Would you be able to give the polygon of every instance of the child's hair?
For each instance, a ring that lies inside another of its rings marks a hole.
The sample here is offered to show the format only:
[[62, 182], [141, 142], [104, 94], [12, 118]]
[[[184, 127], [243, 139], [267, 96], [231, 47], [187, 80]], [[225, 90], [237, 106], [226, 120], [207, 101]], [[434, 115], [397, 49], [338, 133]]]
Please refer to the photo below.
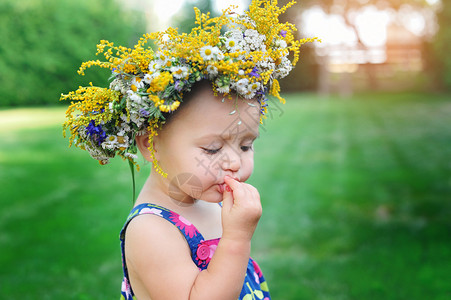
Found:
[[193, 99], [202, 91], [208, 89], [212, 90], [211, 89], [211, 84], [207, 79], [203, 79], [199, 81], [195, 83], [194, 83], [190, 91], [189, 91], [183, 95], [183, 99], [180, 101], [183, 103], [178, 110], [163, 113], [163, 115], [165, 119], [160, 129], [167, 125], [175, 119], [176, 119], [180, 112], [184, 110], [188, 105], [191, 101]]
[[[277, 7], [277, 1], [253, 0], [245, 14], [240, 15], [233, 12], [233, 7], [224, 10], [220, 17], [212, 18], [195, 8], [197, 26], [188, 34], [178, 34], [176, 29], [170, 28], [163, 32], [145, 34], [133, 48], [117, 46], [110, 42], [103, 40], [97, 46], [97, 54], [103, 54], [106, 59], [105, 63], [98, 60], [84, 62], [78, 71], [82, 76], [87, 68], [95, 65], [112, 70], [111, 81], [109, 88], [97, 87], [91, 84], [61, 96], [62, 100], [72, 101], [67, 113], [67, 120], [64, 124], [64, 132], [70, 130], [70, 143], [88, 152], [102, 164], [108, 163], [110, 158], [118, 155], [136, 166], [137, 155], [136, 136], [148, 132], [151, 140], [165, 121], [169, 122], [182, 102], [186, 103], [194, 86], [201, 80], [199, 87], [205, 87], [205, 80], [209, 83], [216, 96], [220, 94], [225, 98], [232, 98], [232, 92], [242, 99], [256, 99], [260, 105], [262, 119], [267, 109], [268, 96], [277, 97], [282, 103], [286, 102], [280, 95], [279, 79], [288, 75], [298, 60], [301, 45], [317, 38], [296, 40], [294, 36], [296, 29], [292, 23], [279, 23], [278, 17], [296, 2], [292, 1], [282, 8]], [[159, 48], [155, 51], [145, 44], [152, 40]], [[154, 159], [153, 165], [160, 174], [166, 175]], [[223, 33], [224, 26], [228, 30]]]

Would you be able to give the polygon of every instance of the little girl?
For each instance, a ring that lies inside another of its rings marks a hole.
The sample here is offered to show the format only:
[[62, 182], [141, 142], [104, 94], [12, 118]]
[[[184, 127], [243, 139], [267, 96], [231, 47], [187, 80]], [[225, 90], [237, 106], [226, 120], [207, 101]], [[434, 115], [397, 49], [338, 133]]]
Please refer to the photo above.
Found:
[[[210, 84], [201, 84], [195, 87], [179, 109], [166, 123], [153, 140], [154, 157], [169, 176], [165, 178], [155, 172], [151, 172], [139, 196], [121, 235], [125, 263], [124, 298], [131, 294], [129, 283], [137, 299], [235, 299], [254, 294], [257, 299], [269, 298], [267, 286], [256, 263], [249, 259], [251, 239], [262, 211], [258, 191], [251, 185], [244, 183], [253, 171], [253, 141], [257, 138], [260, 112], [257, 100], [230, 102], [222, 102], [222, 97], [214, 96]], [[147, 134], [137, 137], [137, 146], [145, 158], [151, 160]], [[236, 109], [238, 114], [229, 114]]]
[[[277, 17], [295, 2], [281, 8], [276, 6], [277, 1], [265, 1], [253, 0], [246, 14], [238, 15], [229, 8], [219, 18], [210, 18], [196, 10], [196, 26], [190, 34], [178, 34], [175, 29], [145, 35], [134, 48], [130, 49], [103, 40], [98, 46], [98, 54], [103, 53], [107, 62], [91, 61], [82, 64], [79, 73], [83, 75], [85, 69], [93, 65], [111, 69], [113, 79], [108, 89], [89, 85], [61, 97], [72, 101], [64, 127], [70, 131], [70, 142], [87, 151], [103, 165], [117, 154], [128, 161], [134, 175], [138, 150], [154, 167], [143, 187], [121, 232], [121, 242], [124, 276], [122, 286], [122, 299], [270, 299], [268, 286], [257, 263], [250, 258], [251, 239], [262, 213], [259, 193], [256, 188], [246, 183], [253, 170], [253, 143], [259, 134], [259, 125], [268, 109], [267, 98], [269, 94], [284, 102], [280, 96], [278, 79], [286, 77], [297, 61], [300, 45], [313, 39], [296, 41], [293, 36], [294, 25], [287, 23], [280, 24]], [[150, 39], [159, 48], [155, 51], [145, 45]], [[222, 34], [224, 25], [229, 29]], [[293, 61], [287, 58], [291, 52]]]

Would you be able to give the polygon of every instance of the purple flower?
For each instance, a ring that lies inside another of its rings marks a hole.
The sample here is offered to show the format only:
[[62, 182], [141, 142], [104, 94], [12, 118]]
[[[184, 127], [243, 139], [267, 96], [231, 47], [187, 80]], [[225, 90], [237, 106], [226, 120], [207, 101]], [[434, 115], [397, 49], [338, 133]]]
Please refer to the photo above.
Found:
[[281, 29], [280, 34], [282, 37], [286, 37], [287, 31], [286, 30], [282, 30]]
[[259, 78], [260, 76], [257, 71], [258, 71], [257, 67], [252, 68], [254, 69], [249, 73], [249, 75]]
[[179, 92], [183, 89], [184, 85], [184, 84], [181, 80], [177, 80], [174, 85], [175, 90]]
[[150, 115], [150, 111], [149, 113], [148, 111], [144, 109], [140, 109], [139, 112], [140, 116], [147, 117]]
[[267, 97], [266, 99], [265, 94], [263, 94], [262, 97], [257, 98], [257, 99], [260, 104], [261, 109], [260, 111], [261, 115], [265, 115], [265, 108], [268, 107], [267, 101]]
[[86, 126], [86, 129], [88, 137], [90, 138], [92, 142], [97, 143], [99, 146], [106, 138], [106, 133], [103, 131], [102, 126], [98, 125], [97, 127], [95, 124], [95, 120], [91, 120], [88, 126]]

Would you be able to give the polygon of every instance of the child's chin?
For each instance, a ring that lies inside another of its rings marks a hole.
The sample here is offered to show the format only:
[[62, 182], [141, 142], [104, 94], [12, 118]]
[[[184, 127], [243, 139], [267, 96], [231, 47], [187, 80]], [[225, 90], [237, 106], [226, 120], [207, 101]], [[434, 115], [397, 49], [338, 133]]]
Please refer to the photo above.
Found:
[[217, 191], [205, 191], [199, 200], [202, 200], [211, 203], [219, 203], [223, 201], [223, 194]]

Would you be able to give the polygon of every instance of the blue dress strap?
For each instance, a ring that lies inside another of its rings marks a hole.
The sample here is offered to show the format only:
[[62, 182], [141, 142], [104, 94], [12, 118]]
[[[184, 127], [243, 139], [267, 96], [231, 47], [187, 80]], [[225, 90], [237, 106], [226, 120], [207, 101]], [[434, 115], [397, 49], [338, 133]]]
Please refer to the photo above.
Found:
[[122, 242], [125, 238], [125, 232], [128, 225], [132, 219], [140, 215], [146, 214], [150, 214], [158, 216], [168, 221], [178, 228], [189, 244], [192, 255], [193, 257], [195, 255], [197, 250], [197, 246], [204, 238], [194, 225], [182, 216], [164, 207], [149, 203], [143, 203], [133, 208], [127, 219], [123, 227], [120, 236]]

